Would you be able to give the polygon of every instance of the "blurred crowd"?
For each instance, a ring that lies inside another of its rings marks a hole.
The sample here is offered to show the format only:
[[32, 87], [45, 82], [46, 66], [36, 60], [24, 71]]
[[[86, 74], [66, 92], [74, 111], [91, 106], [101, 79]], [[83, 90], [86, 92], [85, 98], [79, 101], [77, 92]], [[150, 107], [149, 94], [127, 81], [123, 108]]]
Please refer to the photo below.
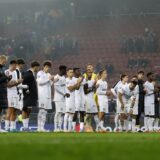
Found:
[[132, 37], [128, 36], [125, 36], [125, 35], [122, 37], [121, 48], [122, 53], [154, 53], [158, 52], [159, 48], [159, 40], [156, 34], [156, 33], [153, 32], [152, 29], [145, 28], [144, 34], [141, 36], [142, 35], [137, 35]]
[[46, 58], [51, 59], [56, 59], [66, 55], [77, 54], [79, 50], [78, 42], [76, 38], [75, 37], [71, 37], [68, 33], [63, 36], [64, 35], [59, 35], [53, 36], [46, 38], [43, 39], [43, 42], [44, 52], [46, 56]]
[[144, 69], [150, 65], [150, 63], [147, 57], [139, 56], [130, 56], [128, 60], [128, 67], [131, 69], [136, 69], [134, 68], [139, 69], [143, 68]]
[[[56, 59], [65, 55], [72, 54], [77, 54], [79, 48], [77, 39], [69, 33], [65, 32], [65, 30], [62, 34], [60, 28], [66, 26], [73, 20], [74, 14], [74, 3], [66, 2], [62, 5], [59, 1], [55, 1], [55, 6], [52, 2], [45, 3], [41, 3], [37, 6], [33, 3], [26, 3], [26, 6], [18, 3], [20, 9], [16, 10], [17, 6], [14, 9], [14, 5], [9, 6], [0, 6], [1, 13], [0, 16], [0, 26], [14, 26], [18, 26], [18, 25], [26, 27], [28, 29], [24, 29], [24, 31], [16, 33], [12, 36], [8, 35], [8, 37], [0, 36], [0, 53], [4, 53], [11, 57], [15, 56], [16, 57], [22, 57], [22, 54], [24, 59], [29, 59], [35, 55], [40, 54], [44, 55], [47, 59]], [[9, 11], [6, 12], [6, 7]]]
[[60, 57], [66, 54], [74, 54], [78, 53], [78, 44], [77, 39], [71, 36], [67, 33], [64, 35], [60, 35], [46, 36], [44, 37], [39, 34], [35, 33], [37, 32], [33, 32], [31, 33], [25, 33], [15, 36], [17, 37], [12, 38], [0, 37], [0, 53], [4, 53], [9, 56], [13, 58], [14, 57], [22, 57], [22, 55], [24, 59], [30, 59], [30, 57], [36, 55], [34, 54], [40, 53], [44, 54], [46, 58], [50, 58], [50, 59], [54, 58], [55, 59]]
[[96, 71], [96, 73], [98, 73], [102, 70], [104, 69], [108, 71], [106, 72], [111, 75], [112, 74], [113, 74], [115, 70], [114, 71], [114, 67], [111, 63], [107, 62], [103, 63], [105, 62], [102, 62], [101, 58], [96, 65], [96, 69], [95, 67]]

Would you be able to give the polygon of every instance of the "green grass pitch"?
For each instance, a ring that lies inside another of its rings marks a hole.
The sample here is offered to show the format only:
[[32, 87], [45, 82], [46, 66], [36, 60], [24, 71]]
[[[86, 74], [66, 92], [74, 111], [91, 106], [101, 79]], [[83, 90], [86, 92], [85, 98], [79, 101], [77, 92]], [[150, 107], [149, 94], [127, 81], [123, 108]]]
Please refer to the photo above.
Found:
[[56, 160], [85, 160], [83, 159], [92, 160], [97, 160], [102, 159], [107, 160], [111, 159], [112, 160], [140, 160], [138, 159], [147, 160], [160, 160], [160, 134], [144, 133], [135, 134], [129, 133], [84, 133], [80, 134], [72, 133], [10, 133], [4, 134], [0, 134], [0, 160], [51, 160], [49, 159]]

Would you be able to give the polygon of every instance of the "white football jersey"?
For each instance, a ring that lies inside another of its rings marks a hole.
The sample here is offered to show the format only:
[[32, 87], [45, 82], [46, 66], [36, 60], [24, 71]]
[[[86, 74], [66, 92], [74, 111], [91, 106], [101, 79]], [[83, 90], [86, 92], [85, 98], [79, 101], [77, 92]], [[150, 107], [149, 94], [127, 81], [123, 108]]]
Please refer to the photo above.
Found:
[[[75, 99], [79, 100], [84, 97], [84, 83], [85, 85], [84, 79], [81, 83], [80, 88], [77, 90], [75, 90]], [[77, 84], [78, 78], [74, 77], [73, 77], [74, 80]]]
[[51, 87], [53, 83], [49, 78], [51, 76], [50, 73], [46, 73], [43, 71], [39, 71], [37, 75], [38, 92], [39, 107], [42, 108], [48, 109], [52, 109], [51, 100]]
[[71, 92], [68, 88], [68, 87], [73, 86], [77, 83], [75, 79], [74, 78], [70, 79], [71, 78], [66, 78], [66, 93], [69, 93], [70, 95], [70, 97], [75, 96], [75, 90]]
[[121, 89], [120, 88], [118, 92], [122, 94], [122, 99], [124, 103], [124, 104], [128, 104], [130, 102], [131, 98], [131, 97], [135, 97], [136, 99], [136, 93], [134, 88], [134, 90], [130, 90], [129, 86], [131, 85], [129, 84], [122, 86]]
[[65, 76], [61, 76], [57, 74], [55, 77], [56, 81], [54, 84], [54, 101], [57, 102], [64, 102], [65, 101], [65, 97], [64, 97], [66, 93], [66, 80]]
[[145, 91], [146, 89], [145, 100], [145, 106], [152, 105], [154, 105], [155, 96], [154, 93], [154, 84], [152, 82], [146, 81], [144, 85]]
[[118, 90], [121, 85], [123, 85], [122, 82], [123, 81], [120, 81], [116, 83], [112, 89], [111, 87], [111, 91], [114, 96], [117, 97]]
[[107, 93], [108, 86], [107, 82], [100, 79], [99, 81], [98, 79], [96, 86], [98, 87], [96, 92], [98, 96], [106, 96], [106, 91]]
[[[8, 68], [5, 72], [6, 75], [8, 76], [12, 76], [11, 82], [12, 80], [17, 81], [17, 75], [16, 71], [10, 71]], [[10, 88], [7, 88], [7, 92], [8, 96], [18, 95], [17, 94], [17, 88], [18, 87], [14, 86]]]

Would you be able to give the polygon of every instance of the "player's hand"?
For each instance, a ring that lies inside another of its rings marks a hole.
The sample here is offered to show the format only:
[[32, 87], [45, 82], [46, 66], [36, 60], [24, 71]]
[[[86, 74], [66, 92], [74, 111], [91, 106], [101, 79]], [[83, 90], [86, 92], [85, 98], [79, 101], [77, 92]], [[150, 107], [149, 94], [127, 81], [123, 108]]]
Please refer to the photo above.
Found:
[[19, 84], [23, 82], [23, 79], [18, 79], [17, 82]]
[[136, 99], [136, 97], [133, 97], [132, 102], [133, 103], [135, 103]]
[[80, 77], [78, 79], [78, 83], [81, 83], [83, 79], [84, 78]]
[[49, 80], [53, 81], [54, 79], [54, 75], [53, 75], [49, 77]]
[[12, 80], [8, 82], [7, 86], [10, 88], [14, 86], [16, 86], [17, 82], [18, 81]]
[[26, 94], [29, 94], [30, 93], [29, 90], [26, 90]]
[[124, 104], [122, 104], [121, 107], [122, 110], [124, 110]]
[[7, 78], [9, 82], [12, 78], [12, 75], [10, 75], [7, 77]]
[[120, 120], [124, 120], [128, 118], [128, 117], [125, 113], [121, 113], [120, 116]]
[[147, 90], [145, 89], [144, 88], [144, 93], [147, 94]]
[[111, 94], [111, 91], [107, 91], [106, 94], [108, 96], [112, 95]]
[[71, 96], [69, 95], [71, 94], [67, 93], [66, 92], [65, 97], [69, 98]]
[[133, 108], [130, 108], [129, 114], [132, 115], [133, 113]]

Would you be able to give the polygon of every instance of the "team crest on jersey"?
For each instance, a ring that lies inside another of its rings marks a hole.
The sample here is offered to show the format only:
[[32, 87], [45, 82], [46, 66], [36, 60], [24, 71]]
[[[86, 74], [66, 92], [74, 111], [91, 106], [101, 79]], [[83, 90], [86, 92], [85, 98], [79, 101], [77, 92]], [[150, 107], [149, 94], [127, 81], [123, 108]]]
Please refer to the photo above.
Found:
[[41, 107], [44, 107], [44, 104], [42, 102]]
[[14, 106], [14, 102], [11, 102], [11, 106], [13, 107]]

